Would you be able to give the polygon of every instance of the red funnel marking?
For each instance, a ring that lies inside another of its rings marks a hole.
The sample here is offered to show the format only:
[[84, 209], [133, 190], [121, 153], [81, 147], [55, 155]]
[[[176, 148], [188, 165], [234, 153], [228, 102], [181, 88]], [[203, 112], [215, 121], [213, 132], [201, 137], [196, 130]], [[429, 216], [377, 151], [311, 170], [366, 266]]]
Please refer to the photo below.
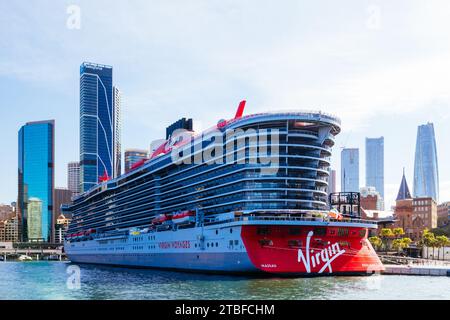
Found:
[[242, 100], [244, 101], [241, 101], [239, 105], [234, 119], [238, 119], [242, 117], [245, 107], [246, 103], [246, 100]]

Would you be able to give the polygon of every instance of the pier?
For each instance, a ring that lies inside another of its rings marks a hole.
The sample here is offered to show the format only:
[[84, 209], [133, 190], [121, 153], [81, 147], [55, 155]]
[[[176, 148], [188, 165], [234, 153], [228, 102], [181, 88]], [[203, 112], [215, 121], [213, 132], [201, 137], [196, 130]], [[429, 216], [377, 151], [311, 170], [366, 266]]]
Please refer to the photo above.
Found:
[[384, 264], [385, 268], [383, 274], [390, 275], [409, 275], [440, 276], [450, 276], [450, 261], [424, 259], [405, 257], [389, 256], [381, 255], [380, 258]]
[[21, 256], [26, 256], [30, 257], [34, 260], [64, 260], [66, 257], [62, 246], [57, 246], [50, 244], [14, 244], [3, 245], [6, 243], [1, 243], [3, 244], [0, 248], [0, 262], [16, 260]]
[[382, 274], [391, 275], [409, 275], [440, 276], [450, 276], [450, 266], [447, 267], [443, 266], [423, 266], [401, 265], [385, 265], [385, 270]]

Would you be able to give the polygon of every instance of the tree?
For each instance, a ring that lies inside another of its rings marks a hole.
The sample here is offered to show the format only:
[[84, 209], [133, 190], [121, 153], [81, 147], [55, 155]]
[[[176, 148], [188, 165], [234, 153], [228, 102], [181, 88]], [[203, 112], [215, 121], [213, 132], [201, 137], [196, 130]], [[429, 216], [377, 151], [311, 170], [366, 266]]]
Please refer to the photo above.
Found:
[[376, 250], [380, 249], [382, 245], [382, 241], [379, 237], [375, 236], [373, 236], [368, 239], [369, 241]]
[[[440, 260], [440, 249], [445, 247], [449, 245], [450, 243], [449, 239], [446, 236], [442, 235], [440, 236], [436, 236], [435, 239], [435, 245], [438, 249], [438, 260]], [[445, 253], [444, 256], [445, 258]]]
[[[428, 248], [431, 247], [435, 248], [433, 247], [437, 244], [436, 243], [435, 235], [427, 229], [424, 229], [421, 238], [419, 242], [420, 246], [425, 246], [427, 250], [426, 252], [427, 258], [428, 260]], [[433, 249], [433, 253], [434, 255], [434, 251]]]
[[387, 228], [383, 228], [382, 230], [381, 228], [380, 236], [383, 238], [392, 237], [394, 234], [392, 230], [393, 229]]
[[405, 233], [403, 229], [404, 228], [398, 227], [400, 228], [394, 228], [392, 231], [393, 235], [398, 237], [404, 235]]
[[382, 228], [380, 232], [380, 236], [382, 240], [384, 245], [385, 251], [387, 251], [389, 246], [389, 239], [393, 237], [394, 235], [392, 229], [388, 228]]
[[399, 252], [403, 251], [403, 249], [408, 248], [412, 241], [410, 238], [397, 238], [399, 239], [394, 239], [392, 242], [392, 247]]
[[398, 252], [400, 252], [402, 248], [402, 243], [401, 239], [394, 239], [392, 242], [392, 248], [396, 250]]

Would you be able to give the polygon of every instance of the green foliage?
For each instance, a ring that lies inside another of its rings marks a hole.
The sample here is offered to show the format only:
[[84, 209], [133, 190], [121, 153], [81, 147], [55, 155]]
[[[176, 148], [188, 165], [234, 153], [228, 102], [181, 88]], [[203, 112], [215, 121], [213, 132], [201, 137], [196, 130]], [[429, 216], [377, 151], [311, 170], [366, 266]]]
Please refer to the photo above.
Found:
[[392, 231], [392, 233], [396, 236], [400, 236], [405, 234], [405, 233], [402, 227], [401, 229], [400, 227], [398, 228], [394, 228]]
[[392, 230], [393, 229], [387, 228], [383, 228], [382, 230], [381, 228], [380, 236], [383, 238], [388, 238], [394, 236], [394, 234]]
[[401, 238], [397, 239], [394, 239], [392, 242], [392, 248], [400, 252], [401, 251], [406, 248], [408, 248], [412, 241], [410, 238]]
[[373, 236], [368, 239], [369, 241], [375, 249], [377, 249], [381, 248], [382, 244], [382, 240], [378, 237], [377, 236]]
[[436, 236], [435, 238], [436, 244], [435, 242], [436, 247], [441, 248], [441, 247], [445, 247], [450, 245], [450, 241], [449, 238], [444, 235], [439, 235], [441, 236]]

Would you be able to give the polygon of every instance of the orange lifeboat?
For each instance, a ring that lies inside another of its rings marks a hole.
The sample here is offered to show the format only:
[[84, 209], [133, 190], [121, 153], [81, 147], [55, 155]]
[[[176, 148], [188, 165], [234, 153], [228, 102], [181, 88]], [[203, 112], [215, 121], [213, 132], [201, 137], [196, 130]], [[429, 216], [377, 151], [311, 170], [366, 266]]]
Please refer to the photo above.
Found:
[[339, 221], [343, 220], [343, 215], [335, 209], [331, 210], [328, 214], [328, 216], [332, 219], [338, 220]]
[[171, 220], [173, 218], [169, 215], [166, 214], [162, 214], [156, 217], [151, 221], [153, 225], [158, 225]]

